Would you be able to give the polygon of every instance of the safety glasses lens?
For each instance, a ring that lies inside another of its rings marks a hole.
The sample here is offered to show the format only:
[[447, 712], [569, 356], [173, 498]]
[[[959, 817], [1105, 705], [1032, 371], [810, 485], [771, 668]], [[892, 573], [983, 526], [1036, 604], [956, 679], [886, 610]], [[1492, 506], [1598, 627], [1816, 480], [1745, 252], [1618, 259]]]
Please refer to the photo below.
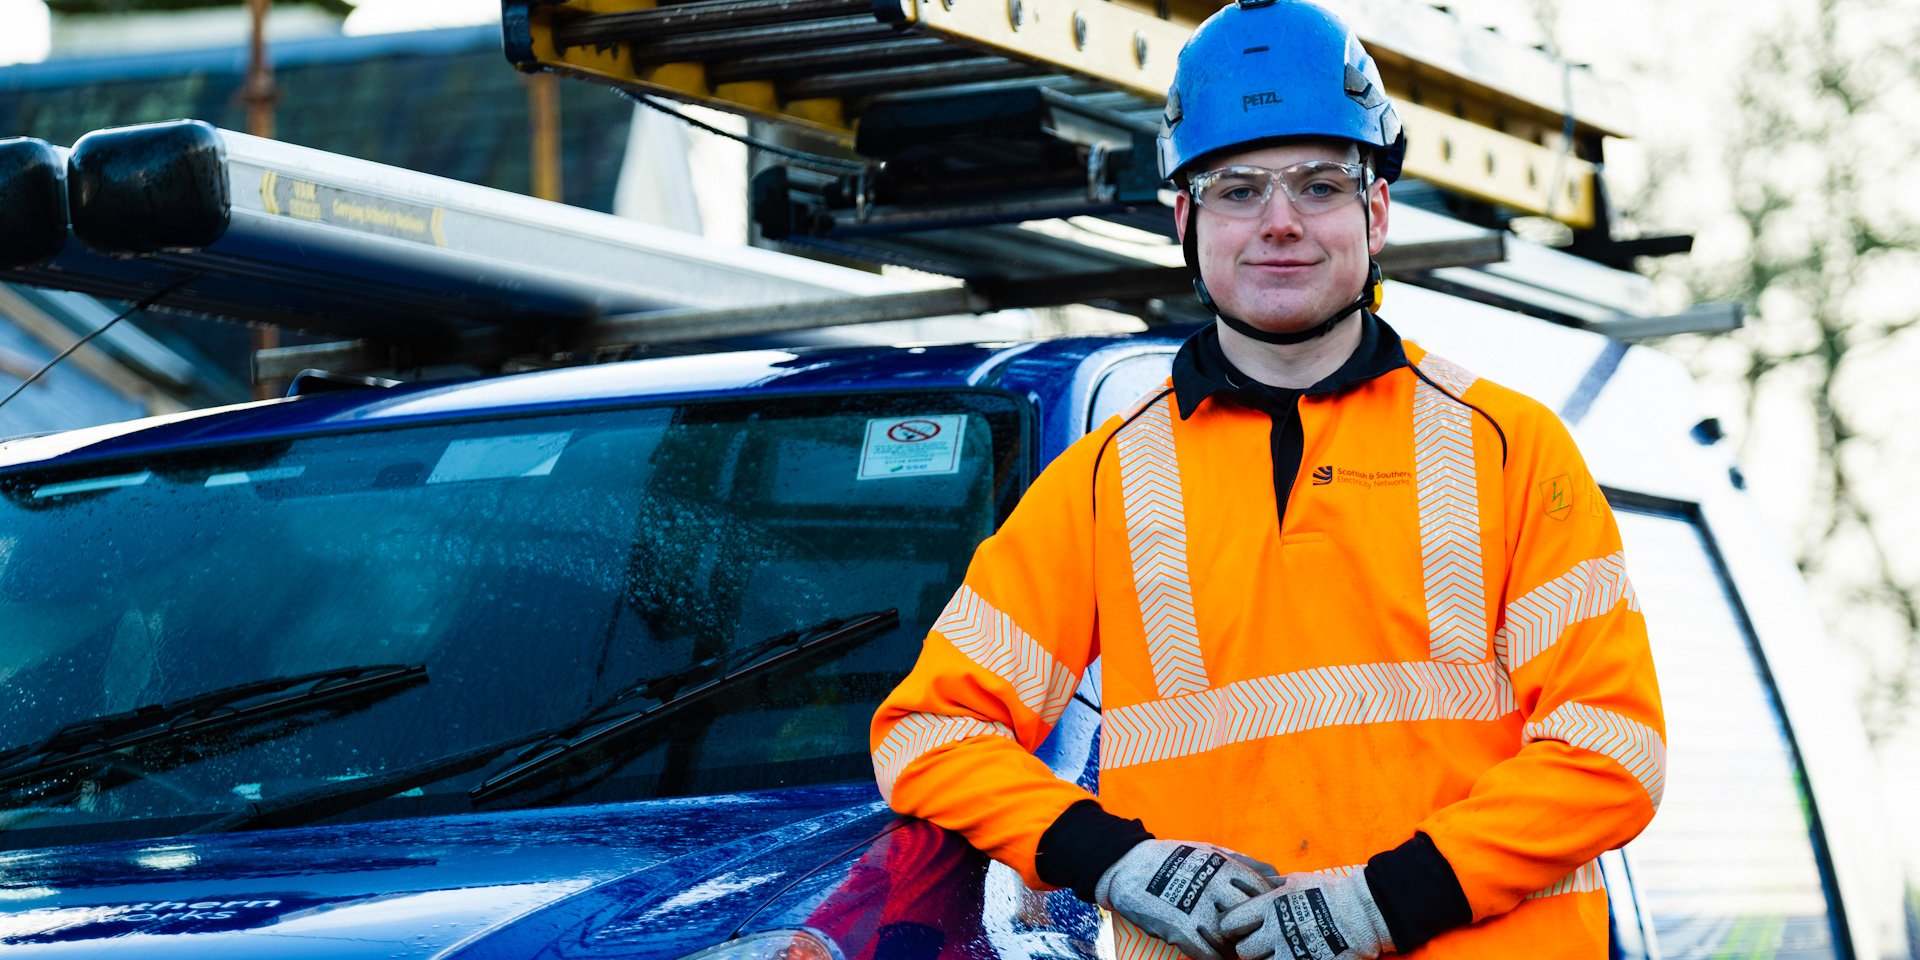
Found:
[[1239, 218], [1256, 217], [1264, 211], [1277, 185], [1288, 197], [1297, 211], [1308, 214], [1332, 210], [1359, 196], [1363, 186], [1364, 169], [1360, 165], [1323, 161], [1308, 161], [1275, 171], [1264, 167], [1238, 165], [1215, 169], [1198, 175], [1192, 183], [1193, 196], [1201, 205], [1218, 214]]
[[1233, 217], [1249, 217], [1257, 215], [1265, 206], [1273, 187], [1273, 172], [1264, 168], [1236, 166], [1207, 172], [1195, 180], [1195, 195], [1201, 204], [1214, 212]]

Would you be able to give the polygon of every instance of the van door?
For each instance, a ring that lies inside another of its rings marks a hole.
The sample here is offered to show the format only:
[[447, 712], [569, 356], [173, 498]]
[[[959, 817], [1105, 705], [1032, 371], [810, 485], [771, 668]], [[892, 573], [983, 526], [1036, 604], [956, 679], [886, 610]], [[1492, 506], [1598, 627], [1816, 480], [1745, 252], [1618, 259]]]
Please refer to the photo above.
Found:
[[1698, 514], [1687, 505], [1660, 503], [1609, 491], [1620, 525], [1630, 577], [1648, 624], [1668, 727], [1668, 763], [1662, 807], [1646, 831], [1626, 848], [1627, 869], [1657, 946], [1652, 956], [1670, 959], [1714, 957], [1821, 958], [1844, 956], [1845, 930], [1820, 825], [1790, 726], [1737, 594]]

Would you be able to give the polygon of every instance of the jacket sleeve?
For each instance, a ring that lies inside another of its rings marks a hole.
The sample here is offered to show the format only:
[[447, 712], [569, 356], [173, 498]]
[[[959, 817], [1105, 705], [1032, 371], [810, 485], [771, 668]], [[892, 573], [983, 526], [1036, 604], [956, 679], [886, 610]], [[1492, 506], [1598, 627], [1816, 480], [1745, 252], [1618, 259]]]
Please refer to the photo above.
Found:
[[1085, 789], [1059, 778], [1032, 754], [1052, 729], [1096, 653], [1092, 557], [1093, 465], [1108, 429], [1083, 438], [1047, 468], [1026, 493], [1001, 529], [978, 546], [964, 581], [930, 631], [914, 669], [879, 706], [870, 734], [879, 789], [895, 810], [956, 831], [988, 855], [1016, 869], [1031, 886], [1045, 888], [1034, 863], [1040, 836], [1071, 806], [1093, 798]]
[[1620, 537], [1614, 516], [1560, 420], [1545, 409], [1529, 402], [1503, 425], [1511, 441], [1503, 480], [1505, 542], [1484, 543], [1488, 554], [1505, 547], [1508, 572], [1500, 598], [1494, 652], [1511, 681], [1515, 706], [1523, 719], [1518, 753], [1484, 772], [1466, 797], [1435, 812], [1418, 828], [1452, 867], [1475, 921], [1506, 912], [1535, 892], [1598, 888], [1597, 855], [1628, 843], [1649, 823], [1661, 801], [1666, 752], [1664, 720], [1644, 618], [1626, 573]]

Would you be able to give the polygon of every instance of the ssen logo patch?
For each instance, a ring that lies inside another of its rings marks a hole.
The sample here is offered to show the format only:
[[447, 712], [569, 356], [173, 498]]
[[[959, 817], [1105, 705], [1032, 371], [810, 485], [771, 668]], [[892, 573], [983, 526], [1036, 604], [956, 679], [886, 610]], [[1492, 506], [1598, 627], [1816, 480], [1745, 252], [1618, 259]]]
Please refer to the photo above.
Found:
[[1359, 470], [1327, 464], [1318, 466], [1311, 472], [1311, 484], [1315, 486], [1337, 485], [1352, 486], [1368, 489], [1407, 486], [1412, 483], [1413, 475], [1409, 470]]
[[1201, 894], [1225, 862], [1225, 857], [1215, 852], [1199, 858], [1195, 847], [1181, 844], [1170, 854], [1147, 884], [1148, 893], [1174, 906], [1184, 913], [1191, 914]]

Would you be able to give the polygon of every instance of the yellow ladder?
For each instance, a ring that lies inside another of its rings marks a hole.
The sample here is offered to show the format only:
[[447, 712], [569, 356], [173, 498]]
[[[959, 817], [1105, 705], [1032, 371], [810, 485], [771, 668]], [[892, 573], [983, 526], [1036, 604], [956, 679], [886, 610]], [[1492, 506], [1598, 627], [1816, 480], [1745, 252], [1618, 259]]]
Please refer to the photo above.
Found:
[[[1179, 46], [1214, 6], [1182, 0], [783, 0], [516, 0], [507, 7], [508, 56], [522, 69], [552, 71], [804, 128], [849, 144], [867, 104], [887, 94], [1045, 77], [1069, 77], [1136, 110], [1157, 111], [1170, 82]], [[1621, 135], [1620, 96], [1585, 73], [1466, 25], [1425, 4], [1398, 0], [1322, 0], [1354, 26], [1375, 56], [1409, 133], [1406, 173], [1436, 187], [1526, 214], [1549, 216], [1577, 230], [1597, 223], [1596, 170], [1603, 137]]]

